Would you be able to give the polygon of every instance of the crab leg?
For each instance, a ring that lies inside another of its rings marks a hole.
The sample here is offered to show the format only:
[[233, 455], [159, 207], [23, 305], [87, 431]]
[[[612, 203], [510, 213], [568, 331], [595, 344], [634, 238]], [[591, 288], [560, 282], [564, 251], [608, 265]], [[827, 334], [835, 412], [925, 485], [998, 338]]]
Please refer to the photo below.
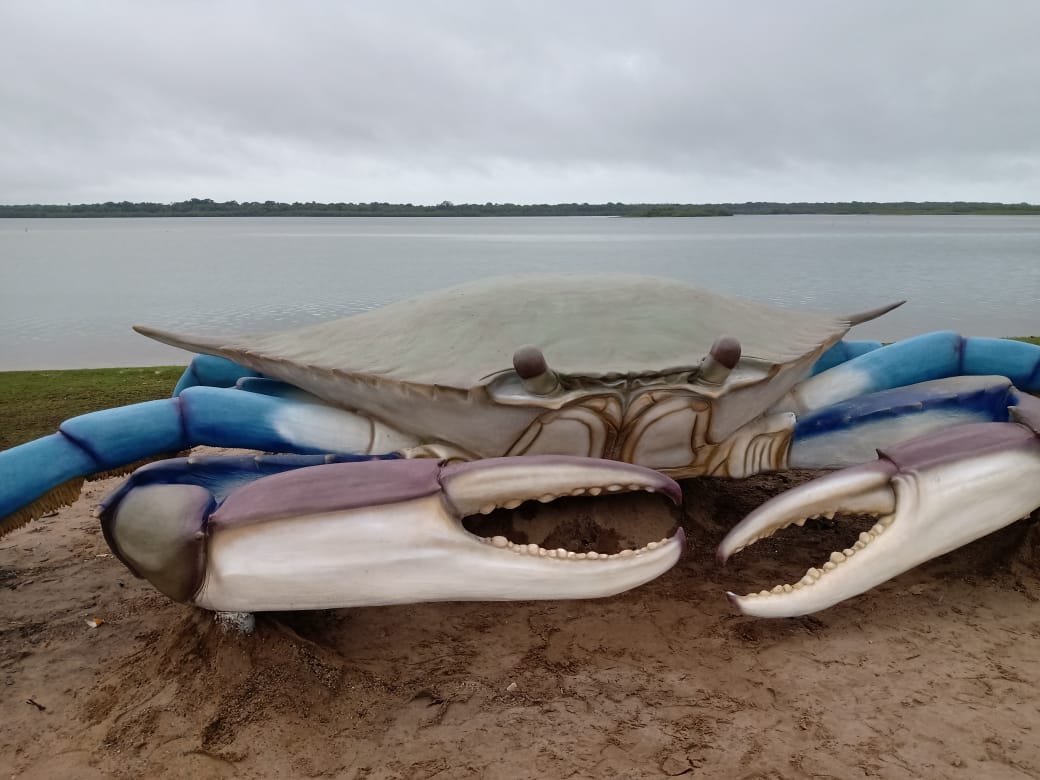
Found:
[[998, 375], [1006, 377], [1017, 387], [1027, 392], [1040, 392], [1040, 346], [1010, 340], [986, 338], [966, 338], [952, 332], [936, 332], [909, 339], [867, 352], [809, 378], [798, 384], [773, 408], [774, 412], [791, 411], [800, 414], [866, 394], [936, 379], [964, 375]]
[[175, 387], [173, 395], [178, 395], [187, 388], [197, 386], [224, 387], [233, 387], [241, 378], [262, 376], [256, 372], [227, 359], [209, 355], [196, 355], [187, 367]]
[[863, 341], [841, 340], [835, 344], [822, 355], [813, 366], [811, 374], [815, 375], [867, 353], [882, 347], [882, 343], [875, 341]]
[[416, 444], [415, 440], [373, 420], [328, 405], [303, 392], [270, 380], [246, 379], [240, 388], [189, 387], [176, 397], [91, 413], [64, 422], [55, 434], [0, 452], [0, 533], [10, 531], [50, 510], [74, 502], [84, 476], [122, 469], [141, 460], [203, 444], [278, 452], [352, 454], [388, 453]]
[[104, 502], [100, 512], [105, 536], [120, 560], [171, 598], [222, 612], [332, 608], [427, 601], [587, 598], [616, 594], [657, 577], [676, 563], [685, 546], [683, 531], [639, 549], [606, 554], [540, 548], [537, 544], [514, 544], [503, 537], [481, 538], [463, 528], [463, 517], [530, 499], [545, 503], [562, 496], [640, 491], [661, 493], [676, 504], [682, 495], [677, 484], [653, 470], [615, 462], [581, 458], [535, 457], [486, 460], [447, 467], [431, 459], [377, 461], [306, 466], [307, 458], [190, 459], [144, 467], [131, 478], [131, 484]]
[[790, 617], [819, 611], [867, 590], [930, 559], [935, 558], [1022, 518], [1040, 505], [1040, 401], [1027, 397], [1028, 402], [1013, 411], [1019, 422], [962, 425], [881, 451], [876, 461], [830, 474], [772, 499], [742, 521], [724, 538], [717, 551], [722, 564], [733, 554], [791, 524], [801, 524], [809, 517], [845, 512], [874, 514], [879, 521], [846, 550], [834, 552], [820, 568], [812, 567], [800, 581], [745, 596], [728, 595], [733, 603], [743, 613], [763, 617]]
[[797, 418], [788, 455], [788, 466], [796, 468], [836, 468], [874, 460], [876, 449], [889, 447], [912, 438], [960, 424], [982, 422], [1008, 422], [1010, 408], [1033, 399], [1015, 388], [1007, 378], [998, 376], [962, 376], [931, 381], [870, 394], [833, 404]]

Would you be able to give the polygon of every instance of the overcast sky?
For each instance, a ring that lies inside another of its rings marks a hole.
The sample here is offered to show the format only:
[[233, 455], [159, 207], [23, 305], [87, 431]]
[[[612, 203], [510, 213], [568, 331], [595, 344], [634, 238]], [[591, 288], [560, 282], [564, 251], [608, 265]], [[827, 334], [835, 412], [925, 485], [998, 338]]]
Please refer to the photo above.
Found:
[[491, 2], [63, 2], [3, 0], [0, 17], [0, 203], [172, 200], [200, 197], [228, 200], [458, 202], [908, 200], [1040, 201], [1040, 4], [1037, 0], [813, 2], [651, 2]]

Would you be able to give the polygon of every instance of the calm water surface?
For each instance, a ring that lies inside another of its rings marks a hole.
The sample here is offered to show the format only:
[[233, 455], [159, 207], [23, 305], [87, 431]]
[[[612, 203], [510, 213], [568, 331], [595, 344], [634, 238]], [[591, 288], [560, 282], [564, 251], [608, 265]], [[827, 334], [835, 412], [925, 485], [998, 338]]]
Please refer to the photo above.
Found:
[[716, 290], [776, 304], [849, 313], [905, 298], [909, 304], [878, 321], [855, 329], [854, 336], [890, 340], [945, 327], [976, 335], [1040, 335], [1040, 217], [974, 217], [769, 216], [648, 220], [599, 218], [103, 219], [0, 220], [0, 370], [184, 363], [189, 356], [132, 333], [132, 323], [182, 330], [238, 332], [277, 329], [361, 311], [432, 289], [482, 277], [523, 272], [636, 272], [691, 281]]

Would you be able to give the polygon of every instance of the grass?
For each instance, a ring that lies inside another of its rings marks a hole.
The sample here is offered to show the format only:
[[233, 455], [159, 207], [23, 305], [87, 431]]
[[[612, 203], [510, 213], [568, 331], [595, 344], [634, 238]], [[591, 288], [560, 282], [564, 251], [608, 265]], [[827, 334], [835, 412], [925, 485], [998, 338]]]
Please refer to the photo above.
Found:
[[[184, 368], [180, 366], [154, 367], [0, 372], [0, 450], [55, 432], [62, 421], [84, 413], [144, 401], [169, 397]], [[1040, 336], [1017, 339], [1040, 346]]]
[[177, 381], [184, 370], [184, 366], [0, 372], [0, 450], [55, 432], [63, 420], [92, 411], [170, 396]]

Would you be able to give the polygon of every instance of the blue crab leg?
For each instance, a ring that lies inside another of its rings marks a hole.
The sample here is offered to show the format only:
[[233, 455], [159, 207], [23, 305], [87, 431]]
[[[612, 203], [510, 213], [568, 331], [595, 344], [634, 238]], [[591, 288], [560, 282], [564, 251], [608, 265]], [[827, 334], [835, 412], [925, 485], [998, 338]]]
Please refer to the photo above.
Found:
[[1040, 346], [1010, 340], [987, 338], [966, 338], [952, 332], [937, 332], [920, 336], [869, 351], [805, 380], [794, 387], [772, 410], [776, 412], [792, 411], [799, 414], [867, 394], [936, 379], [961, 375], [997, 375], [1007, 377], [1016, 387], [1027, 392], [1040, 392]]
[[857, 341], [843, 340], [836, 343], [821, 356], [814, 365], [811, 374], [815, 375], [867, 353], [882, 347], [882, 343], [877, 341]]
[[187, 388], [197, 386], [224, 387], [234, 387], [241, 378], [262, 376], [256, 372], [227, 359], [209, 355], [196, 355], [187, 367], [178, 382], [173, 392], [174, 397]]
[[671, 568], [685, 549], [685, 538], [681, 528], [670, 537], [612, 554], [542, 548], [532, 540], [518, 545], [503, 537], [480, 537], [463, 526], [463, 518], [532, 500], [546, 503], [560, 497], [641, 491], [663, 494], [675, 504], [681, 500], [679, 485], [653, 470], [613, 461], [554, 456], [494, 459], [448, 466], [433, 459], [398, 460], [310, 465], [306, 457], [281, 458], [191, 459], [146, 466], [130, 478], [130, 485], [105, 501], [99, 512], [106, 540], [126, 566], [171, 598], [221, 612], [334, 608], [424, 601], [589, 598], [611, 595], [649, 581]]
[[922, 563], [964, 545], [1026, 516], [1040, 504], [1040, 401], [1030, 398], [1013, 416], [1021, 422], [973, 424], [958, 426], [879, 451], [877, 461], [838, 471], [777, 496], [752, 513], [726, 536], [717, 551], [721, 564], [736, 552], [793, 524], [801, 525], [806, 518], [843, 512], [873, 514], [879, 521], [846, 550], [833, 552], [823, 566], [810, 568], [802, 580], [744, 596], [728, 595], [736, 607], [746, 614], [764, 617], [789, 617], [813, 613], [859, 594]]
[[797, 418], [788, 455], [788, 466], [795, 468], [839, 468], [872, 460], [878, 448], [888, 447], [915, 437], [960, 424], [980, 422], [1007, 422], [1013, 408], [1036, 400], [1016, 389], [1007, 378], [996, 376], [960, 376], [926, 382], [860, 396], [812, 411]]
[[273, 380], [245, 379], [241, 388], [188, 387], [178, 397], [85, 414], [62, 423], [58, 433], [0, 452], [0, 529], [5, 533], [52, 509], [76, 499], [83, 476], [119, 470], [148, 458], [202, 444], [278, 452], [334, 454], [368, 454], [393, 452], [417, 443], [414, 439], [367, 418], [324, 404], [312, 396]]

